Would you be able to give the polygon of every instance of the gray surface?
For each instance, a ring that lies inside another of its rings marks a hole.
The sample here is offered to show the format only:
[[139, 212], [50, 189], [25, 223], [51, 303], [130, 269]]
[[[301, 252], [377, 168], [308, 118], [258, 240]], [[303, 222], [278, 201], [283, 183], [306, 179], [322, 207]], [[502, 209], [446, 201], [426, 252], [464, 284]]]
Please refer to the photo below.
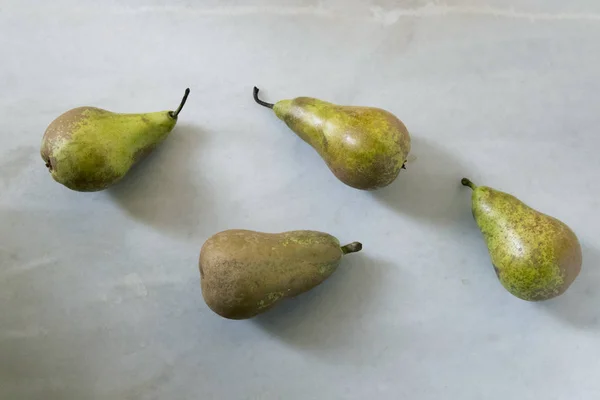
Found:
[[[599, 183], [600, 4], [597, 0], [557, 1], [462, 0], [449, 2], [403, 1], [207, 2], [142, 0], [97, 2], [76, 0], [0, 1], [0, 136], [0, 399], [449, 399], [592, 400], [600, 394], [600, 296]], [[362, 240], [364, 251], [346, 259], [338, 272], [324, 285], [254, 320], [233, 322], [216, 317], [202, 302], [196, 261], [201, 243], [214, 232], [233, 227], [272, 231], [308, 228], [330, 232], [344, 241]], [[524, 303], [505, 292], [495, 278], [484, 244], [469, 212], [469, 191], [458, 184], [461, 176], [514, 193], [538, 209], [562, 219], [576, 231], [584, 248], [584, 270], [568, 294], [543, 304]], [[415, 157], [394, 185], [375, 193], [357, 191], [338, 183], [313, 150], [302, 142], [268, 111], [251, 102], [251, 86], [261, 85], [266, 100], [308, 95], [346, 104], [371, 105], [389, 109], [404, 121], [413, 135]], [[114, 189], [94, 194], [74, 193], [53, 182], [39, 157], [39, 143], [47, 124], [66, 109], [87, 104], [125, 113], [173, 109], [188, 84], [193, 90], [179, 125], [162, 147]]]

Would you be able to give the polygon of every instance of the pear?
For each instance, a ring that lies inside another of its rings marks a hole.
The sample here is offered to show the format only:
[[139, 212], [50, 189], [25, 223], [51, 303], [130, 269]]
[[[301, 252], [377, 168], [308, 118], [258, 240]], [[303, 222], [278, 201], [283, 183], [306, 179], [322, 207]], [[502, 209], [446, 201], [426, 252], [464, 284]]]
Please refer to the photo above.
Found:
[[41, 156], [54, 180], [73, 190], [86, 192], [103, 190], [121, 179], [135, 163], [142, 159], [164, 140], [175, 126], [180, 112], [189, 96], [189, 89], [186, 89], [185, 94], [177, 110], [136, 114], [128, 114], [116, 113], [93, 107], [79, 107], [66, 112], [58, 117], [48, 126], [42, 139]]
[[387, 186], [395, 180], [406, 161], [411, 146], [409, 134], [404, 124], [395, 116], [389, 112], [378, 108], [337, 105], [314, 98], [304, 97], [280, 101], [275, 104], [267, 103], [258, 98], [259, 89], [254, 86], [254, 99], [259, 104], [273, 109], [275, 115], [286, 123], [288, 127], [317, 151], [337, 178], [351, 187], [364, 190], [372, 190]]
[[362, 250], [362, 245], [356, 242], [341, 247], [339, 241], [329, 234], [313, 231], [293, 231], [274, 234], [245, 230], [228, 230], [216, 234], [207, 240], [202, 247], [199, 260], [202, 294], [207, 305], [217, 314], [228, 319], [247, 319], [266, 311], [283, 299], [295, 296], [314, 288], [330, 276], [337, 268], [343, 255]]
[[524, 300], [533, 301], [547, 300], [563, 294], [578, 276], [582, 262], [581, 246], [575, 234], [566, 224], [552, 217], [535, 210], [511, 195], [488, 187], [474, 185], [469, 179], [463, 178], [461, 183], [473, 189], [472, 200], [472, 212], [486, 242], [496, 274], [504, 287], [513, 295]]

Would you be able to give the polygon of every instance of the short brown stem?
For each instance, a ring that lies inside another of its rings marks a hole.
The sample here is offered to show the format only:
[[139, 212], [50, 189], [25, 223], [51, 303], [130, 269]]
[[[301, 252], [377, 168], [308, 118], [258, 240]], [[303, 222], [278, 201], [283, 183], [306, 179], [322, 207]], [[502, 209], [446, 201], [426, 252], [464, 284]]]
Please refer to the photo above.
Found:
[[351, 243], [341, 247], [343, 254], [348, 254], [358, 252], [362, 249], [362, 244], [359, 242], [354, 242], [352, 243]]

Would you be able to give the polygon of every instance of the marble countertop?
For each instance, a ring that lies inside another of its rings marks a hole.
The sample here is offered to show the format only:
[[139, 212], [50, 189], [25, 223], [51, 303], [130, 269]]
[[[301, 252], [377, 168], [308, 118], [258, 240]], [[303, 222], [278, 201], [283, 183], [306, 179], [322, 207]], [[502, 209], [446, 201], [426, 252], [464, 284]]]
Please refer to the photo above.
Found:
[[[600, 156], [600, 2], [593, 0], [458, 0], [445, 2], [417, 0], [195, 1], [4, 0], [0, 4], [0, 138], [0, 399], [36, 399], [332, 399], [591, 400], [600, 397], [600, 238]], [[231, 227], [273, 232], [308, 228], [331, 233], [344, 242], [362, 241], [364, 251], [347, 258], [328, 282], [250, 321], [229, 321], [216, 316], [202, 301], [197, 263], [200, 246], [212, 234]], [[583, 246], [583, 273], [564, 296], [542, 303], [523, 302], [507, 293], [497, 281], [484, 243], [470, 213], [470, 192], [459, 184], [462, 177], [512, 193], [537, 209], [563, 220], [576, 232]], [[355, 191], [336, 180], [316, 153], [268, 111], [252, 102], [252, 86], [257, 85], [266, 101], [309, 95], [337, 103], [382, 107], [402, 119], [411, 133], [414, 147], [408, 167], [390, 187], [374, 192]], [[91, 105], [119, 112], [156, 111], [175, 108], [186, 86], [193, 90], [175, 130], [162, 146], [115, 187], [100, 193], [76, 193], [52, 181], [38, 153], [43, 132], [55, 117], [74, 106]]]

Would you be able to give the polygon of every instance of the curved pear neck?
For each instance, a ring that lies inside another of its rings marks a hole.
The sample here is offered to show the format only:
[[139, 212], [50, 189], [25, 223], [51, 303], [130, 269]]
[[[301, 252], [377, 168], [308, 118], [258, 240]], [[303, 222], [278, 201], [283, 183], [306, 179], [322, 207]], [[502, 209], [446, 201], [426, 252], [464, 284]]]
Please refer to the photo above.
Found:
[[284, 120], [285, 116], [292, 113], [293, 101], [293, 100], [288, 99], [286, 100], [281, 100], [274, 104], [273, 110], [277, 117], [280, 119]]

